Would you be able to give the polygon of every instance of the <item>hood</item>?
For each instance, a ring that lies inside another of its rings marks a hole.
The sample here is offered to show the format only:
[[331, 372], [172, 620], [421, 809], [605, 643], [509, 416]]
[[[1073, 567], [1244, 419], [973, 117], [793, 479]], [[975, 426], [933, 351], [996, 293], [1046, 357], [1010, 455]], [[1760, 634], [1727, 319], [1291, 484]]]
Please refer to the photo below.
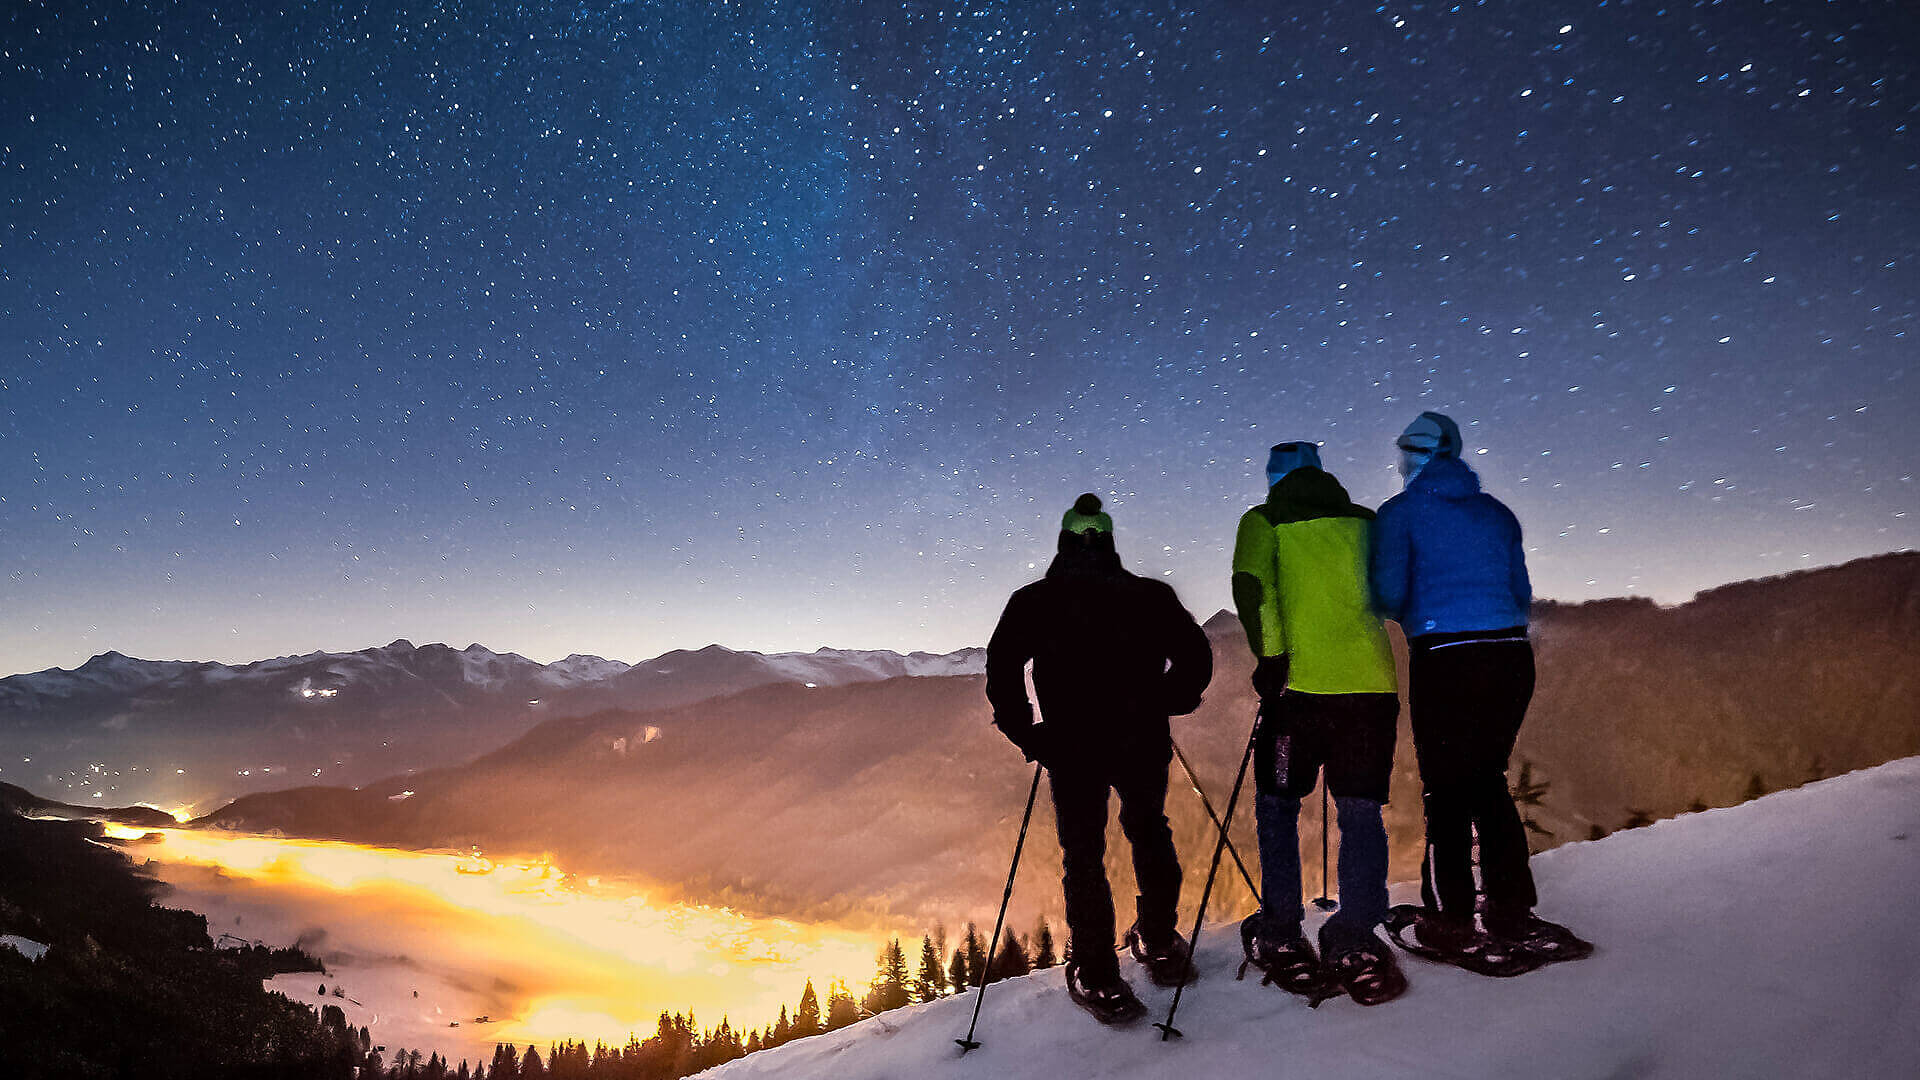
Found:
[[1318, 517], [1357, 516], [1372, 517], [1372, 512], [1353, 504], [1345, 489], [1332, 474], [1313, 466], [1301, 466], [1293, 469], [1270, 488], [1266, 506], [1268, 518], [1277, 524], [1284, 521], [1300, 521]]
[[1460, 459], [1453, 457], [1435, 457], [1407, 484], [1408, 490], [1450, 499], [1464, 498], [1480, 493], [1481, 487], [1477, 474]]

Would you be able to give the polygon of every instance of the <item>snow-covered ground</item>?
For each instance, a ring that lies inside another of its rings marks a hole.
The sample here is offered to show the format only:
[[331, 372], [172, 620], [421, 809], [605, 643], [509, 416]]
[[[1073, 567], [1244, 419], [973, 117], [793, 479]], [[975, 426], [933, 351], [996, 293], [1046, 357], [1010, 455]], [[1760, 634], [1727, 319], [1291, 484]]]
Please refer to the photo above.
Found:
[[[952, 1040], [965, 1033], [973, 998], [947, 998], [733, 1062], [708, 1074], [718, 1078], [913, 1078], [1246, 1077], [1676, 1078], [1909, 1077], [1920, 1075], [1920, 817], [1920, 758], [1911, 758], [1760, 799], [1560, 848], [1534, 859], [1544, 914], [1574, 927], [1599, 945], [1594, 957], [1507, 980], [1488, 979], [1400, 955], [1412, 985], [1406, 997], [1369, 1010], [1341, 997], [1314, 1010], [1282, 990], [1232, 978], [1240, 953], [1231, 923], [1209, 926], [1200, 948], [1201, 981], [1187, 989], [1176, 1021], [1185, 1039], [1165, 1042], [1146, 1020], [1126, 1031], [1103, 1028], [1068, 1001], [1059, 969], [989, 986], [977, 1037], [984, 1046], [963, 1058]], [[1127, 965], [1155, 1020], [1163, 1018], [1173, 992], [1155, 989]], [[1399, 886], [1395, 901], [1412, 901], [1413, 887]]]
[[30, 960], [37, 961], [46, 954], [49, 945], [18, 935], [0, 935], [0, 947], [13, 949]]

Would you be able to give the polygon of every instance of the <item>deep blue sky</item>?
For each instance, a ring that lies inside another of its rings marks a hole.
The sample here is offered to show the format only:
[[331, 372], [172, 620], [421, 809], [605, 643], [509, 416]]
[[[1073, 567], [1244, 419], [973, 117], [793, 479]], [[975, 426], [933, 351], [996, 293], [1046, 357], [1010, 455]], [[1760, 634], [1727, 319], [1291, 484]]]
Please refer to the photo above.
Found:
[[0, 669], [70, 665], [97, 651], [230, 660], [411, 639], [481, 642], [546, 660], [577, 650], [632, 660], [676, 646], [949, 648], [983, 641], [1006, 593], [1045, 564], [1060, 512], [1083, 489], [1106, 496], [1133, 568], [1170, 579], [1199, 614], [1227, 604], [1227, 549], [1273, 441], [1311, 438], [1360, 501], [1396, 491], [1391, 438], [1421, 408], [1448, 411], [1466, 426], [1471, 460], [1525, 523], [1538, 591], [1565, 600], [1633, 592], [1678, 601], [1701, 587], [1915, 545], [1914, 344], [1920, 301], [1920, 49], [1910, 4], [1890, 2], [1219, 5], [1218, 9], [952, 1], [936, 4], [393, 4], [11, 3], [0, 30]]

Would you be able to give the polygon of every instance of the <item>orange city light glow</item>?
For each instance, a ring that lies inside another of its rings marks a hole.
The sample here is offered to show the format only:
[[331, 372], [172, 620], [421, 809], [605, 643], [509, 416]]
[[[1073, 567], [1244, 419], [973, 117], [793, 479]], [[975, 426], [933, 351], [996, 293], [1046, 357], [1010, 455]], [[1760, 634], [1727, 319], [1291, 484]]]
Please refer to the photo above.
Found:
[[[158, 830], [158, 839], [133, 850], [154, 860], [160, 877], [176, 887], [166, 903], [207, 911], [216, 934], [227, 928], [220, 912], [246, 910], [248, 922], [234, 918], [242, 937], [262, 936], [277, 917], [286, 940], [315, 926], [326, 932], [318, 951], [363, 956], [393, 956], [497, 995], [488, 1038], [541, 1042], [565, 1038], [618, 1042], [652, 1033], [660, 1011], [692, 1010], [706, 1027], [728, 1015], [737, 1029], [770, 1024], [784, 1003], [790, 1010], [808, 978], [824, 996], [829, 980], [842, 977], [859, 992], [872, 974], [883, 937], [875, 931], [749, 916], [723, 907], [654, 902], [634, 883], [577, 880], [545, 860], [494, 861], [474, 855], [423, 852], [200, 830]], [[126, 839], [151, 833], [114, 827], [109, 833]]]

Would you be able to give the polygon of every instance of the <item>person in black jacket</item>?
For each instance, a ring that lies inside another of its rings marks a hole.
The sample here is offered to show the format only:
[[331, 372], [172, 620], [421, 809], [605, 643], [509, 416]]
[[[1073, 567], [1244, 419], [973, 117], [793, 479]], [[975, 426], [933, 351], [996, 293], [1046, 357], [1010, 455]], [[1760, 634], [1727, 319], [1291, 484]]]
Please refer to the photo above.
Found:
[[[1140, 1005], [1120, 973], [1114, 946], [1114, 906], [1104, 866], [1108, 791], [1119, 794], [1119, 821], [1130, 844], [1138, 889], [1136, 922], [1126, 935], [1129, 947], [1160, 985], [1175, 985], [1192, 976], [1185, 943], [1175, 927], [1181, 873], [1164, 807], [1172, 748], [1168, 716], [1194, 711], [1212, 675], [1212, 654], [1207, 638], [1170, 586], [1126, 572], [1115, 550], [1112, 523], [1096, 496], [1085, 493], [1063, 517], [1056, 556], [1043, 578], [1013, 593], [988, 645], [986, 690], [997, 726], [1027, 757], [1048, 769], [1064, 866], [1063, 885], [1069, 934], [1067, 978], [1074, 999], [1108, 1021], [1139, 1014]], [[1029, 661], [1044, 723], [1035, 723], [1024, 672]]]

